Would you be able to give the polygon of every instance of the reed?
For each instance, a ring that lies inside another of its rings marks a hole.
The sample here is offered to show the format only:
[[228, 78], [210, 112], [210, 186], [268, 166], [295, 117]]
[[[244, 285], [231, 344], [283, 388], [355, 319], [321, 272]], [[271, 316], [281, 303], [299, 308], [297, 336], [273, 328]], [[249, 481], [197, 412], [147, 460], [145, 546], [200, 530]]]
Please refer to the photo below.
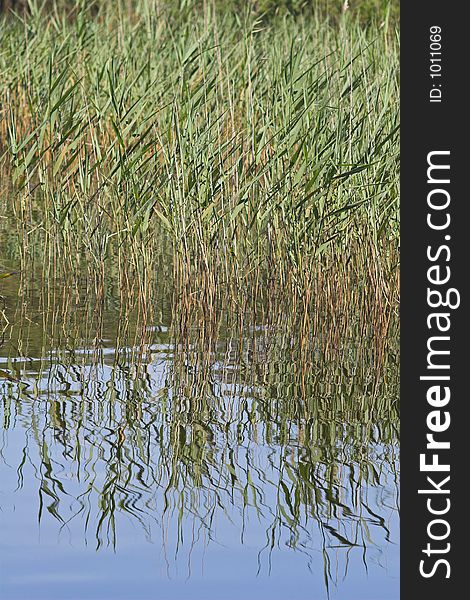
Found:
[[0, 291], [0, 466], [13, 482], [12, 498], [23, 493], [41, 525], [98, 547], [119, 545], [123, 521], [130, 518], [147, 539], [160, 539], [170, 572], [186, 551], [189, 578], [195, 554], [220, 538], [230, 522], [229, 545], [255, 532], [259, 571], [269, 572], [276, 549], [285, 546], [305, 557], [309, 568], [320, 564], [327, 587], [339, 582], [353, 553], [360, 552], [364, 565], [383, 562], [382, 550], [393, 537], [388, 526], [397, 516], [399, 229], [398, 196], [398, 82], [399, 48], [393, 2], [327, 2], [307, 3], [239, 2], [234, 0], [163, 2], [144, 0], [105, 2], [31, 2], [15, 16], [0, 16]]
[[17, 268], [29, 270], [32, 259], [44, 264], [46, 270], [86, 277], [104, 288], [111, 263], [121, 265], [120, 278], [150, 286], [155, 274], [155, 261], [168, 261], [179, 300], [210, 317], [226, 296], [238, 304], [263, 302], [288, 296], [308, 329], [322, 311], [338, 317], [352, 312], [377, 320], [379, 331], [385, 331], [398, 304], [398, 46], [394, 30], [382, 22], [365, 29], [349, 11], [332, 24], [317, 13], [293, 17], [283, 13], [266, 20], [251, 12], [223, 12], [207, 1], [202, 12], [189, 3], [184, 11], [142, 0], [130, 11], [104, 3], [87, 8], [84, 2], [71, 19], [58, 11], [48, 12], [32, 1], [28, 16], [3, 21], [0, 48], [0, 83], [4, 98], [0, 128], [3, 179], [14, 186], [1, 195], [10, 230], [16, 231]]

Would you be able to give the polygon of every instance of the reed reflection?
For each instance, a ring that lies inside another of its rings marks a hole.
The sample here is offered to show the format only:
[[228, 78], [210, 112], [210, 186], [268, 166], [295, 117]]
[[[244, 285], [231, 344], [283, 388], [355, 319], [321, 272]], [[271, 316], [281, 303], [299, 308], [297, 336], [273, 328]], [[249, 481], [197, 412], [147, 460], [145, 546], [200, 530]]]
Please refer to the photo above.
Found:
[[[296, 553], [316, 575], [321, 567], [326, 587], [345, 576], [352, 555], [360, 555], [366, 569], [369, 562], [380, 563], [389, 545], [397, 542], [389, 524], [396, 521], [398, 497], [397, 454], [397, 382], [394, 346], [378, 354], [373, 344], [358, 345], [351, 337], [336, 353], [336, 360], [325, 360], [325, 349], [309, 343], [309, 353], [273, 325], [239, 323], [238, 328], [220, 330], [217, 338], [194, 327], [184, 340], [180, 334], [181, 320], [172, 325], [147, 326], [128, 320], [122, 337], [110, 341], [105, 330], [106, 312], [98, 316], [104, 326], [92, 345], [56, 345], [44, 356], [7, 357], [3, 348], [1, 471], [5, 473], [5, 511], [21, 505], [21, 495], [34, 500], [39, 530], [52, 528], [59, 542], [83, 543], [98, 550], [108, 546], [118, 551], [123, 523], [130, 520], [143, 538], [159, 547], [169, 575], [184, 568], [187, 577], [204, 563], [204, 549], [214, 544], [226, 549], [246, 545], [258, 549], [254, 572], [267, 574], [274, 570], [273, 556], [280, 550]], [[146, 334], [135, 346], [136, 331]]]

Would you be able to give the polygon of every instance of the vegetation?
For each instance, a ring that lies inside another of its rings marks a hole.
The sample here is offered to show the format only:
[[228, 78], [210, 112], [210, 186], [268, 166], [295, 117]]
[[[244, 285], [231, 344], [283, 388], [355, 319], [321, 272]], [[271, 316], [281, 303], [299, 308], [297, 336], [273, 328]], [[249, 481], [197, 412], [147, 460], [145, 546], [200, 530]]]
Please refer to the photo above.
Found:
[[7, 1], [0, 4], [0, 88], [4, 101], [0, 109], [0, 376], [2, 439], [0, 466], [15, 482], [9, 499], [24, 493], [28, 508], [38, 499], [38, 520], [56, 522], [59, 532], [71, 532], [98, 547], [118, 545], [120, 524], [128, 517], [151, 539], [156, 523], [175, 558], [187, 539], [188, 569], [197, 540], [217, 540], [217, 522], [232, 522], [242, 542], [247, 530], [260, 531], [266, 547], [259, 549], [258, 568], [271, 569], [271, 553], [282, 545], [303, 553], [309, 565], [322, 556], [325, 582], [341, 580], [338, 555], [348, 564], [350, 550], [381, 554], [397, 511], [397, 316], [399, 287], [398, 156], [398, 74], [397, 3], [380, 0], [307, 2], [262, 0], [67, 2]]
[[[164, 1], [154, 0], [146, 0], [151, 9], [157, 10], [162, 7], [179, 12], [189, 9], [198, 8], [211, 5], [220, 10], [240, 13], [246, 11], [268, 18], [280, 14], [316, 14], [333, 19], [337, 19], [346, 12], [350, 11], [364, 23], [380, 22], [392, 18], [396, 24], [399, 13], [399, 0], [168, 0]], [[68, 15], [74, 15], [81, 2], [74, 0], [43, 0], [39, 5], [50, 11], [60, 11]], [[9, 14], [10, 12], [23, 14], [30, 12], [31, 0], [0, 0], [0, 9]], [[142, 0], [126, 0], [120, 5], [128, 11], [134, 11], [138, 7]], [[99, 0], [86, 3], [88, 7], [92, 6], [94, 15], [105, 3]]]
[[323, 309], [334, 303], [336, 312], [354, 306], [367, 315], [374, 306], [388, 320], [397, 303], [398, 192], [398, 45], [393, 29], [384, 25], [365, 29], [347, 11], [339, 24], [329, 24], [314, 16], [275, 16], [267, 23], [251, 13], [224, 12], [205, 2], [203, 12], [188, 4], [183, 12], [142, 1], [129, 13], [124, 3], [83, 6], [72, 20], [30, 2], [30, 14], [21, 21], [3, 23], [0, 60], [1, 84], [5, 99], [1, 124], [4, 181], [13, 180], [14, 192], [5, 195], [6, 215], [17, 224], [23, 262], [40, 252], [66, 274], [106, 273], [105, 265], [118, 257], [131, 278], [153, 278], [155, 258], [163, 256], [174, 265], [175, 287], [191, 301], [213, 307], [221, 294], [269, 289], [269, 298], [289, 290], [291, 302]]

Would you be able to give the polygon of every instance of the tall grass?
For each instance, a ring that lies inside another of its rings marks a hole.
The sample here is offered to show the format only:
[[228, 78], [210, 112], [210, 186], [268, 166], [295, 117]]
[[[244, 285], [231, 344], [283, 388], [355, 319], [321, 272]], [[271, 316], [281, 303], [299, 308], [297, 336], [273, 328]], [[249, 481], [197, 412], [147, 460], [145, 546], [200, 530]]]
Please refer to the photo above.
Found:
[[397, 304], [398, 216], [398, 41], [388, 23], [364, 28], [348, 10], [334, 26], [314, 16], [279, 16], [266, 21], [249, 12], [221, 12], [210, 2], [197, 11], [190, 2], [178, 13], [155, 2], [141, 1], [129, 11], [125, 2], [80, 7], [71, 19], [64, 13], [46, 11], [32, 1], [28, 16], [3, 21], [0, 45], [0, 83], [4, 100], [0, 130], [3, 179], [14, 185], [1, 199], [11, 227], [16, 226], [20, 266], [27, 269], [34, 257], [45, 264], [45, 274], [58, 270], [68, 275], [89, 272], [99, 287], [105, 285], [108, 264], [117, 260], [125, 267], [120, 276], [137, 280], [145, 287], [153, 280], [155, 259], [173, 264], [174, 285], [187, 309], [194, 305], [210, 318], [227, 292], [240, 304], [248, 297], [265, 302], [284, 295], [308, 323], [323, 311], [340, 318], [355, 309], [385, 329]]
[[[396, 316], [398, 300], [398, 43], [388, 9], [365, 25], [353, 6], [332, 18], [318, 10], [269, 11], [270, 2], [260, 2], [258, 9], [221, 10], [245, 3], [122, 1], [77, 4], [71, 13], [31, 1], [25, 14], [0, 21], [0, 257], [0, 382], [3, 431], [24, 427], [24, 449], [3, 442], [1, 460], [16, 467], [19, 489], [32, 484], [39, 503], [39, 520], [56, 519], [61, 532], [76, 524], [97, 547], [117, 544], [120, 520], [127, 515], [150, 537], [153, 520], [177, 534], [176, 549], [188, 538], [192, 547], [200, 536], [215, 539], [217, 519], [232, 515], [242, 537], [250, 518], [264, 528], [266, 545], [259, 553], [259, 569], [279, 544], [286, 544], [310, 558], [321, 548], [326, 579], [336, 579], [335, 558], [357, 546], [364, 555], [377, 534], [389, 540], [388, 515], [396, 510], [397, 380]], [[34, 465], [36, 477], [27, 479], [25, 456]]]

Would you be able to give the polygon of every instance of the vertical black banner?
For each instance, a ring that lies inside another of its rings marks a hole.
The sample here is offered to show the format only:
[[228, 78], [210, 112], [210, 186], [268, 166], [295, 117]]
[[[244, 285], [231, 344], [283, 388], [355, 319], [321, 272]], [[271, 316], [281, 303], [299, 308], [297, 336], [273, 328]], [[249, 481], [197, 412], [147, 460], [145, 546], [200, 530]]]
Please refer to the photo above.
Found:
[[458, 463], [458, 458], [467, 456], [470, 437], [467, 406], [469, 401], [463, 378], [470, 369], [467, 346], [468, 250], [467, 243], [470, 238], [468, 217], [469, 195], [466, 182], [470, 170], [468, 163], [469, 109], [467, 95], [467, 76], [468, 4], [433, 1], [401, 3], [402, 54], [401, 59], [401, 164], [402, 282], [401, 335], [401, 599], [461, 598], [467, 573], [467, 553], [462, 548], [469, 529], [463, 506], [466, 501], [464, 487], [468, 480], [467, 466]]

